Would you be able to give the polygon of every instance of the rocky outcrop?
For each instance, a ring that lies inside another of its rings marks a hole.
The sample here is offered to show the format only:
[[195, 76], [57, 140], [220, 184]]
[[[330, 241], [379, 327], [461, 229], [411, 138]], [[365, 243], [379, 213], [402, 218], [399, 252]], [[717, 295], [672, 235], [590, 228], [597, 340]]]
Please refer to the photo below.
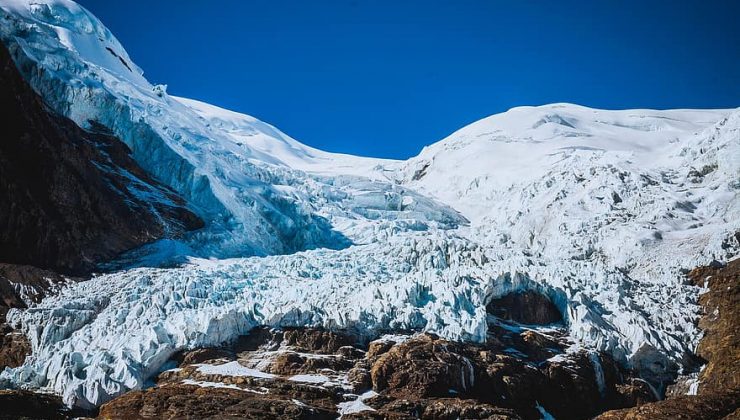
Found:
[[699, 325], [705, 333], [697, 349], [698, 355], [707, 361], [698, 377], [698, 387], [692, 390], [698, 395], [685, 395], [677, 396], [658, 402], [640, 405], [634, 408], [609, 412], [598, 417], [602, 420], [707, 419], [740, 418], [740, 260], [735, 260], [724, 266], [717, 264], [692, 270], [687, 276], [695, 285], [709, 289], [699, 299], [703, 312]]
[[[620, 377], [624, 374], [609, 356], [581, 352], [565, 355], [539, 363], [530, 363], [525, 352], [526, 348], [500, 350], [484, 346], [448, 342], [431, 335], [424, 334], [394, 347], [379, 357], [371, 366], [373, 389], [395, 399], [422, 401], [429, 398], [443, 398], [458, 397], [513, 410], [524, 418], [535, 418], [539, 415], [536, 407], [540, 406], [557, 418], [588, 418], [612, 407], [624, 407], [633, 399], [653, 398], [643, 390], [627, 386]], [[528, 334], [539, 334], [530, 330]]]
[[131, 159], [129, 149], [120, 141], [100, 127], [93, 132], [83, 130], [71, 121], [51, 111], [23, 79], [5, 47], [0, 44], [0, 107], [3, 111], [3, 135], [0, 141], [0, 218], [0, 262], [29, 265], [65, 273], [85, 273], [102, 261], [106, 261], [125, 251], [162, 237], [201, 227], [203, 223], [175, 193], [149, 176]]
[[700, 296], [699, 302], [704, 313], [699, 323], [704, 335], [697, 349], [697, 354], [708, 362], [699, 376], [699, 393], [705, 393], [716, 392], [731, 389], [740, 389], [740, 260], [734, 260], [724, 267], [719, 266], [698, 268], [688, 274], [696, 286], [707, 287], [708, 291]]
[[126, 394], [102, 406], [100, 413], [102, 418], [166, 418], [192, 416], [235, 416], [243, 418], [334, 418], [409, 419], [506, 418], [539, 419], [546, 412], [558, 418], [585, 419], [611, 408], [626, 407], [637, 402], [653, 401], [648, 384], [632, 378], [606, 355], [584, 352], [566, 353], [565, 348], [570, 345], [561, 330], [546, 328], [539, 330], [496, 321], [491, 324], [490, 342], [484, 345], [451, 342], [430, 334], [400, 335], [387, 336], [363, 346], [353, 337], [316, 328], [295, 328], [284, 330], [257, 328], [229, 348], [197, 349], [176, 357], [180, 365], [159, 375], [156, 388]]
[[336, 412], [318, 407], [311, 406], [289, 398], [272, 395], [254, 393], [237, 389], [205, 387], [181, 384], [169, 384], [144, 391], [135, 391], [102, 406], [98, 417], [102, 419], [127, 419], [132, 420], [143, 419], [178, 418], [209, 419], [235, 418], [246, 419], [319, 419], [336, 419]]
[[6, 324], [0, 324], [0, 372], [6, 367], [15, 367], [20, 366], [31, 351], [31, 347], [30, 343], [26, 337], [20, 333], [14, 330]]

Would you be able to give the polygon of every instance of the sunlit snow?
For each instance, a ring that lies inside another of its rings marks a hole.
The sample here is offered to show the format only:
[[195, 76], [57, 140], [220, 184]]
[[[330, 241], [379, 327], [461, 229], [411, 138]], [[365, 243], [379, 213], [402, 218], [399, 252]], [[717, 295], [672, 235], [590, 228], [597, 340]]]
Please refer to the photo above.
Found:
[[[493, 298], [520, 290], [537, 290], [550, 297], [562, 313], [571, 337], [581, 346], [607, 351], [626, 365], [654, 361], [680, 364], [698, 341], [696, 289], [685, 284], [681, 271], [738, 253], [728, 239], [740, 229], [740, 110], [597, 110], [569, 104], [522, 107], [481, 120], [424, 149], [418, 156], [403, 162], [326, 153], [304, 145], [260, 120], [188, 99], [171, 97], [148, 83], [110, 32], [84, 9], [67, 0], [0, 0], [0, 37], [29, 81], [51, 107], [86, 127], [91, 119], [105, 125], [130, 146], [137, 163], [184, 196], [209, 225], [188, 237], [163, 241], [126, 256], [121, 265], [129, 267], [70, 287], [25, 311], [12, 310], [7, 318], [30, 338], [33, 352], [23, 366], [0, 373], [0, 385], [49, 389], [62, 395], [69, 405], [94, 406], [130, 389], [138, 389], [179, 350], [229, 342], [257, 325], [339, 327], [369, 338], [394, 329], [434, 332], [450, 339], [486, 340], [486, 305]], [[181, 263], [177, 268], [150, 268], [174, 261]]]

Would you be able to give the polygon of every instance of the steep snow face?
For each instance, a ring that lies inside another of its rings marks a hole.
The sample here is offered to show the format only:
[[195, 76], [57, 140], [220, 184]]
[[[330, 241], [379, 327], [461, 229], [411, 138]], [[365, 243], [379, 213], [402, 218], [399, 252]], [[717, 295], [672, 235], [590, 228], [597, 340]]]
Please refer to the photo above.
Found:
[[[188, 199], [208, 224], [206, 231], [197, 233], [185, 243], [167, 247], [167, 251], [205, 257], [222, 257], [279, 254], [322, 247], [342, 248], [367, 235], [360, 231], [375, 231], [383, 216], [334, 207], [335, 197], [357, 193], [369, 198], [373, 207], [389, 208], [387, 214], [392, 221], [409, 220], [404, 223], [392, 223], [395, 229], [438, 223], [454, 227], [464, 220], [451, 209], [428, 199], [407, 198], [401, 188], [372, 181], [383, 178], [378, 165], [391, 162], [326, 153], [304, 146], [267, 124], [250, 117], [186, 99], [169, 97], [163, 87], [150, 85], [109, 31], [86, 10], [70, 1], [0, 1], [0, 38], [9, 48], [18, 66], [32, 85], [54, 109], [86, 128], [94, 121], [109, 128], [131, 148], [135, 160], [145, 169]], [[394, 201], [420, 203], [411, 214], [404, 213]], [[350, 220], [334, 221], [326, 217], [349, 215]], [[335, 228], [350, 225], [351, 232], [341, 232]], [[429, 218], [422, 215], [427, 209], [431, 212]], [[153, 248], [161, 252], [162, 243]]]
[[333, 154], [310, 148], [256, 119], [191, 100], [171, 97], [146, 82], [117, 42], [93, 16], [69, 1], [1, 1], [0, 38], [9, 46], [20, 69], [51, 106], [85, 126], [91, 119], [103, 124], [127, 142], [140, 165], [185, 196], [207, 219], [210, 227], [176, 246], [161, 243], [140, 252], [154, 255], [147, 263], [162, 263], [160, 251], [200, 257], [241, 257], [225, 260], [194, 259], [179, 268], [124, 269], [69, 288], [26, 311], [11, 311], [8, 319], [30, 337], [34, 352], [22, 367], [1, 373], [0, 381], [8, 385], [47, 388], [63, 395], [68, 404], [95, 406], [128, 389], [140, 388], [176, 350], [228, 342], [256, 325], [286, 326], [321, 325], [372, 337], [393, 328], [432, 331], [448, 338], [482, 341], [486, 338], [486, 303], [514, 291], [533, 290], [547, 295], [562, 313], [573, 339], [580, 345], [608, 352], [658, 382], [673, 375], [696, 344], [696, 289], [683, 284], [680, 270], [737, 254], [735, 234], [740, 228], [740, 111], [601, 111], [565, 104], [517, 108], [470, 125], [404, 163]]

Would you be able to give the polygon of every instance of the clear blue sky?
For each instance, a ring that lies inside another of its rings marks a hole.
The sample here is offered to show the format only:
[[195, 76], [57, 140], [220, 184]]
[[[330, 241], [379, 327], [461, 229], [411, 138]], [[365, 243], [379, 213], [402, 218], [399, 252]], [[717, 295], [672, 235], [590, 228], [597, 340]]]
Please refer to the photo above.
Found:
[[437, 1], [177, 0], [84, 0], [79, 2], [98, 16], [115, 34], [152, 83], [167, 83], [171, 94], [190, 97], [249, 114], [273, 124], [300, 141], [325, 150], [382, 157], [405, 158], [467, 124], [515, 106], [567, 101], [600, 108], [719, 108], [740, 106], [740, 0], [656, 1], [652, 0], [602, 1]]

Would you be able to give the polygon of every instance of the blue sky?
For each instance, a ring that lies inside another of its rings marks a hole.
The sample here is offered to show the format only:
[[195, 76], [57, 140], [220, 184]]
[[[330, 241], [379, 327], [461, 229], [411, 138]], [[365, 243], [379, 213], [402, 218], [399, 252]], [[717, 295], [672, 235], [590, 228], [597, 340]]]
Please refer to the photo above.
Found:
[[152, 83], [167, 83], [171, 94], [189, 97], [249, 114], [273, 124], [300, 141], [325, 150], [381, 157], [406, 158], [468, 123], [515, 106], [567, 102], [603, 108], [723, 108], [740, 106], [740, 0], [668, 1], [643, 0], [605, 1], [445, 1], [165, 0], [83, 0], [78, 2], [96, 14], [115, 34]]

